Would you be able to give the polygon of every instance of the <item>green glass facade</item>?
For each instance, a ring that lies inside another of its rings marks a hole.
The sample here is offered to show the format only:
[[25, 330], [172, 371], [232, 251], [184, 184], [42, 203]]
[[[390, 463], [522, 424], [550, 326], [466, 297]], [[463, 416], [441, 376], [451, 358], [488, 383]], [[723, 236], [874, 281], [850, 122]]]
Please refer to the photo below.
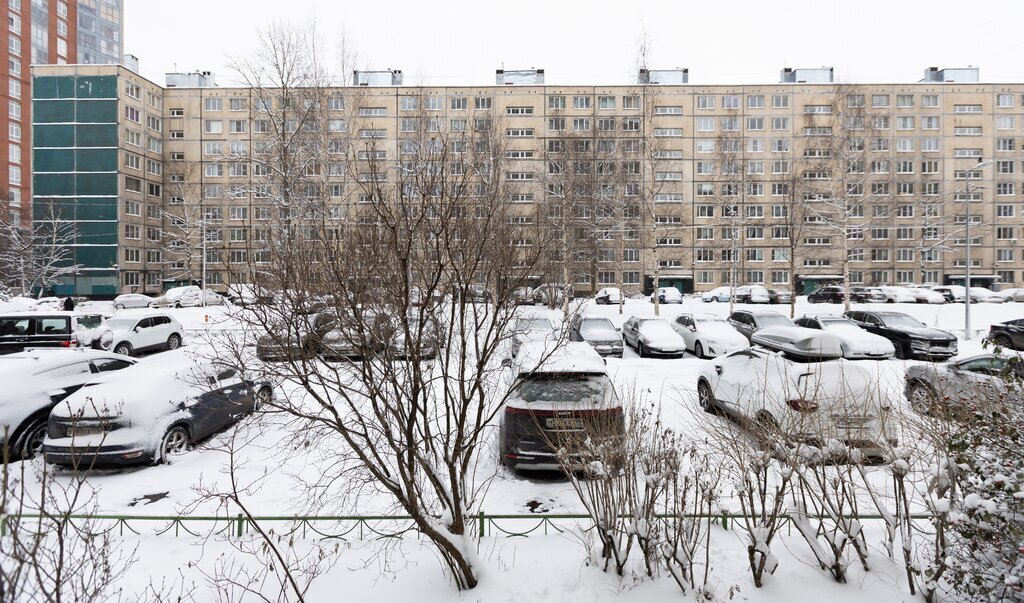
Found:
[[33, 78], [33, 220], [37, 234], [45, 236], [53, 231], [52, 217], [75, 224], [60, 231], [70, 242], [72, 254], [71, 264], [80, 266], [77, 274], [66, 278], [63, 284], [54, 288], [57, 295], [73, 294], [103, 296], [116, 295], [118, 287], [118, 137], [118, 78], [114, 76], [42, 76]]

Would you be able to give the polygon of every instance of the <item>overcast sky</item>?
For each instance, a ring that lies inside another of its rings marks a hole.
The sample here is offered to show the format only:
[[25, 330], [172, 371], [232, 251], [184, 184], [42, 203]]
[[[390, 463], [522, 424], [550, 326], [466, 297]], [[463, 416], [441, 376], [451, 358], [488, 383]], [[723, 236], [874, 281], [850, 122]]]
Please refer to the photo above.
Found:
[[549, 0], [390, 0], [126, 0], [125, 51], [139, 57], [143, 75], [162, 85], [165, 71], [211, 70], [223, 86], [236, 81], [230, 67], [231, 59], [255, 48], [258, 30], [276, 19], [303, 25], [314, 21], [324, 34], [326, 51], [335, 56], [342, 37], [357, 51], [357, 68], [403, 69], [406, 84], [494, 84], [494, 69], [545, 68], [547, 83], [627, 83], [635, 79], [638, 43], [645, 31], [651, 47], [649, 65], [653, 68], [689, 67], [691, 83], [774, 83], [781, 67], [835, 67], [838, 82], [917, 82], [926, 67], [980, 66], [983, 82], [1021, 82], [1024, 39], [1018, 31], [1024, 19], [1024, 3], [1020, 0], [951, 1], [947, 0], [691, 0], [626, 2]]

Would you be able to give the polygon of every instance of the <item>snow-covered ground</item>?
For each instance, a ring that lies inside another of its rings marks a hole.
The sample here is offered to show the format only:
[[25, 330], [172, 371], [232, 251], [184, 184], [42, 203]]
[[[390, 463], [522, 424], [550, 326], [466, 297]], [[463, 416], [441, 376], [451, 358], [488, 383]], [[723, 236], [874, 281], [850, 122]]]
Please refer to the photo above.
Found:
[[[225, 488], [227, 455], [221, 447], [228, 438], [240, 434], [250, 439], [244, 453], [243, 479], [258, 484], [248, 495], [249, 510], [256, 515], [361, 515], [394, 511], [388, 501], [372, 495], [353, 500], [312, 502], [303, 497], [305, 483], [315, 481], [331, 458], [329, 441], [304, 448], [288, 437], [285, 418], [269, 415], [251, 418], [166, 465], [118, 472], [98, 472], [88, 478], [97, 491], [98, 511], [105, 513], [159, 515], [216, 513], [216, 502], [197, 502], [201, 492]], [[485, 571], [481, 588], [460, 598], [467, 601], [546, 600], [583, 601], [625, 600], [629, 601], [676, 600], [679, 591], [668, 578], [627, 588], [614, 578], [585, 565], [581, 546], [566, 534], [514, 539], [488, 536], [479, 545]], [[754, 588], [746, 568], [746, 548], [740, 532], [729, 530], [712, 540], [718, 598], [758, 601], [850, 601], [911, 599], [897, 563], [890, 562], [876, 545], [871, 573], [851, 568], [850, 585], [837, 585], [816, 568], [795, 531], [774, 548], [781, 559], [779, 572], [761, 589]], [[737, 429], [723, 419], [701, 413], [696, 401], [696, 375], [709, 361], [689, 356], [679, 359], [641, 359], [628, 347], [622, 359], [608, 358], [608, 367], [619, 393], [625, 400], [655, 402], [664, 424], [689, 434], [696, 440], [715, 437], [717, 429]], [[364, 601], [408, 600], [414, 591], [418, 601], [452, 601], [454, 589], [441, 574], [434, 550], [419, 540], [405, 539], [399, 552], [378, 558], [372, 543], [354, 543], [330, 572], [345, 583], [345, 591]], [[557, 476], [522, 476], [499, 470], [480, 507], [488, 514], [581, 513], [580, 503], [568, 481]], [[127, 587], [144, 587], [149, 576], [175, 576], [191, 562], [212, 563], [216, 556], [233, 550], [221, 541], [202, 542], [183, 537], [145, 535], [128, 537], [126, 544], [138, 546], [139, 563]], [[928, 324], [960, 335], [960, 356], [981, 352], [981, 339], [991, 323], [1024, 317], [1024, 303], [972, 305], [972, 340], [963, 341], [964, 305], [864, 304], [857, 307], [903, 311]], [[186, 346], [197, 349], [210, 345], [212, 332], [237, 329], [228, 307], [166, 309], [186, 327]], [[619, 326], [632, 315], [653, 316], [654, 306], [645, 300], [627, 300], [621, 315], [618, 306], [597, 306], [587, 302], [586, 312], [606, 316]], [[661, 305], [660, 314], [670, 320], [683, 311], [706, 312], [727, 316], [730, 305], [687, 300], [681, 305]], [[801, 297], [795, 314], [842, 314], [841, 304], [809, 304]], [[886, 378], [899, 390], [908, 361], [884, 360]], [[337, 600], [336, 581], [329, 578], [314, 586], [310, 600]], [[126, 316], [152, 311], [146, 309], [114, 311], [109, 303], [87, 302], [79, 308]], [[877, 545], [881, 538], [881, 522], [868, 523], [869, 543]], [[559, 312], [527, 307], [524, 311], [559, 317]], [[152, 354], [142, 361], [159, 365], [162, 354]], [[878, 482], [885, 489], [886, 475], [878, 468]], [[496, 454], [487, 454], [484, 463], [497, 463]], [[770, 308], [788, 315], [788, 305]], [[199, 583], [202, 577], [192, 572], [189, 577]], [[722, 508], [736, 510], [727, 500]]]

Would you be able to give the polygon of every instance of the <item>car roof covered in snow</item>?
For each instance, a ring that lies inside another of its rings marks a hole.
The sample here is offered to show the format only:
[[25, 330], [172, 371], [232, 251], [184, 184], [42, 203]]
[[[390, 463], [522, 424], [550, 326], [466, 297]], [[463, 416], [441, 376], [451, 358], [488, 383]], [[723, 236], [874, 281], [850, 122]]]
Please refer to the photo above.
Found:
[[820, 359], [828, 359], [839, 358], [843, 356], [841, 341], [837, 336], [820, 330], [801, 327], [790, 327], [769, 327], [755, 332], [751, 337], [753, 343], [772, 350], [784, 352], [796, 356]]
[[586, 342], [570, 342], [559, 345], [555, 342], [548, 341], [525, 342], [518, 351], [516, 359], [516, 370], [517, 374], [544, 373], [572, 373], [603, 374], [607, 373], [604, 359]]
[[115, 358], [134, 363], [134, 359], [103, 351], [86, 348], [31, 348], [27, 350], [0, 356], [0, 375], [10, 374], [20, 376], [31, 374], [77, 361], [89, 361], [108, 358]]

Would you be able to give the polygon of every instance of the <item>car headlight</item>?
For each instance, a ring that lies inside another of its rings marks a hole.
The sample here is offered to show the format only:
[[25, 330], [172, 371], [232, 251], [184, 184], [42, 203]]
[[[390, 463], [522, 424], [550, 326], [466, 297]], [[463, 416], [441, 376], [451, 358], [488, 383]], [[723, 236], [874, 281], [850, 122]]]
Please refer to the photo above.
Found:
[[918, 339], [911, 339], [911, 348], [917, 350], [927, 350], [930, 346], [926, 340]]

